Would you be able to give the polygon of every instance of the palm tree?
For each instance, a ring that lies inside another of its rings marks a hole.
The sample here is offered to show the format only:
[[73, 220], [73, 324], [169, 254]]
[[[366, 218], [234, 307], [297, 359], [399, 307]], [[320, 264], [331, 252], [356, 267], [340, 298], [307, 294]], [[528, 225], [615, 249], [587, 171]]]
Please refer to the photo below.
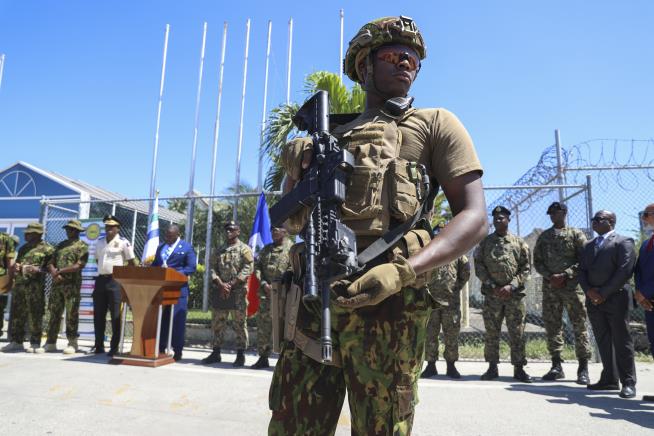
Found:
[[[265, 189], [270, 191], [279, 189], [284, 173], [279, 161], [282, 149], [287, 142], [300, 134], [294, 126], [292, 119], [299, 109], [300, 105], [296, 103], [280, 105], [271, 110], [264, 134], [264, 142], [262, 146], [262, 151], [272, 163], [267, 173], [265, 181]], [[308, 98], [320, 89], [328, 91], [330, 99], [330, 113], [354, 113], [363, 111], [365, 104], [365, 93], [359, 85], [355, 84], [351, 90], [347, 89], [337, 74], [325, 71], [317, 71], [307, 76], [304, 85], [304, 92]]]

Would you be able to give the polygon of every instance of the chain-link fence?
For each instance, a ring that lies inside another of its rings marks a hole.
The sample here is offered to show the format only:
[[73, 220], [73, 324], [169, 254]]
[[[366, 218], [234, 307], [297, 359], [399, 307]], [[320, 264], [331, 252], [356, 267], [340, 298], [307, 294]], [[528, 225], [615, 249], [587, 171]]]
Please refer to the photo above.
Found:
[[[590, 176], [567, 184], [553, 184], [559, 181], [554, 177], [549, 177], [544, 184], [538, 185], [520, 183], [510, 186], [486, 187], [485, 192], [489, 221], [493, 209], [500, 204], [511, 211], [510, 231], [524, 239], [532, 251], [539, 235], [552, 224], [546, 212], [548, 205], [555, 201], [563, 201], [568, 205], [567, 224], [582, 230], [591, 239], [590, 219], [594, 209], [611, 208], [603, 204], [595, 208]], [[94, 200], [86, 201], [55, 199], [43, 201], [43, 222], [46, 229], [45, 240], [55, 244], [65, 239], [65, 232], [62, 227], [69, 219], [100, 220], [108, 213], [115, 215], [122, 224], [120, 234], [133, 243], [137, 259], [141, 256], [147, 232], [148, 215], [150, 200]], [[224, 224], [233, 218], [233, 195], [219, 198], [195, 197], [193, 226], [191, 240], [198, 257], [198, 271], [189, 278], [190, 291], [187, 324], [195, 331], [203, 330], [202, 336], [208, 344], [210, 336], [210, 313], [203, 310], [203, 292], [209, 203], [212, 203], [211, 245], [214, 249], [225, 243]], [[482, 314], [483, 297], [480, 291], [480, 283], [474, 274], [474, 265], [470, 282], [462, 297], [462, 329], [460, 337], [461, 358], [483, 358], [483, 345], [485, 332]], [[542, 278], [532, 267], [532, 275], [526, 287], [526, 297], [527, 315], [525, 327], [528, 359], [548, 359], [542, 311]], [[161, 237], [170, 223], [179, 223], [184, 234], [188, 197], [159, 199], [159, 212]], [[257, 193], [241, 194], [238, 210], [241, 227], [241, 239], [245, 241], [250, 233], [256, 209]], [[564, 338], [565, 342], [564, 359], [574, 359], [574, 336], [568, 314], [564, 314]], [[509, 358], [508, 333], [503, 326], [501, 348], [502, 358]], [[634, 310], [637, 331], [643, 319], [642, 310]], [[251, 318], [248, 323], [253, 334], [255, 319]], [[131, 337], [131, 326], [128, 321], [126, 337]], [[273, 193], [268, 198], [270, 205], [274, 202]], [[640, 350], [646, 352], [647, 346], [640, 346]]]

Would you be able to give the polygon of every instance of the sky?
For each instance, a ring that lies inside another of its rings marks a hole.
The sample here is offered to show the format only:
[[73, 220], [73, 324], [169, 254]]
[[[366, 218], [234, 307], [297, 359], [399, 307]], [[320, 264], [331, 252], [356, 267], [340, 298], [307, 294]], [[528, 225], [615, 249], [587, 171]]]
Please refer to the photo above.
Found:
[[345, 45], [361, 26], [375, 17], [402, 14], [415, 19], [426, 41], [428, 54], [411, 92], [417, 107], [444, 107], [454, 112], [470, 132], [485, 170], [485, 185], [510, 185], [537, 162], [544, 148], [554, 143], [554, 129], [559, 129], [564, 147], [595, 138], [652, 139], [654, 68], [653, 1], [468, 1], [343, 1], [339, 2], [261, 1], [60, 1], [0, 0], [0, 53], [7, 55], [0, 93], [0, 168], [20, 160], [135, 198], [147, 197], [149, 191], [165, 24], [171, 25], [161, 120], [157, 184], [161, 197], [182, 195], [188, 191], [202, 29], [203, 21], [209, 25], [202, 87], [195, 190], [210, 192], [210, 168], [218, 86], [218, 73], [223, 23], [229, 23], [218, 149], [217, 194], [234, 183], [239, 128], [246, 20], [252, 19], [245, 105], [241, 180], [255, 186], [262, 114], [267, 23], [272, 19], [273, 31], [267, 110], [285, 101], [289, 17], [294, 19], [291, 100], [301, 102], [306, 96], [302, 89], [305, 76], [316, 70], [339, 71], [339, 10], [343, 8]]

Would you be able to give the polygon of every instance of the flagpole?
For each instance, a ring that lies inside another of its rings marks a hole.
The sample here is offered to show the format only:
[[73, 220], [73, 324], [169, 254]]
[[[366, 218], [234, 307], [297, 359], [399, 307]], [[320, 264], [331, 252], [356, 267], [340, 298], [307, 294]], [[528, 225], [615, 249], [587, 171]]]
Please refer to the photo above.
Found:
[[155, 196], [156, 174], [157, 160], [159, 141], [159, 135], [162, 101], [164, 86], [168, 44], [170, 25], [166, 23], [165, 32], [162, 67], [161, 73], [160, 86], [157, 110], [156, 128], [154, 141], [152, 165], [151, 175], [150, 194], [149, 193], [150, 198], [154, 198]]
[[238, 222], [238, 196], [240, 188], [240, 172], [241, 156], [243, 136], [244, 113], [247, 76], [248, 59], [249, 49], [250, 25], [250, 20], [248, 17], [246, 24], [246, 39], [244, 61], [242, 95], [238, 142], [236, 166], [236, 181], [235, 192], [236, 194], [233, 211], [233, 220]]
[[271, 43], [272, 21], [268, 20], [268, 26], [267, 43], [265, 67], [264, 90], [261, 129], [261, 133], [258, 168], [258, 172], [257, 191], [262, 191], [263, 154], [263, 146], [265, 138], [266, 120], [267, 116], [266, 111], [268, 86], [269, 68], [269, 62]]
[[3, 75], [5, 60], [5, 54], [0, 54], [0, 90], [1, 88]]
[[290, 97], [291, 75], [292, 51], [293, 22], [293, 18], [290, 18], [288, 25], [288, 47], [287, 70], [287, 85], [286, 104], [289, 105], [290, 103]]
[[341, 84], [343, 80], [343, 45], [344, 23], [344, 10], [340, 8], [340, 33], [339, 56], [339, 76], [341, 80]]
[[226, 43], [228, 23], [224, 22], [222, 41], [221, 56], [219, 72], [219, 84], [217, 102], [217, 110], [214, 128], [212, 162], [211, 167], [210, 198], [208, 204], [207, 228], [205, 246], [205, 256], [204, 263], [205, 267], [203, 285], [203, 303], [202, 310], [206, 312], [208, 309], [208, 292], [210, 280], [211, 260], [212, 233], [213, 213], [213, 203], [215, 192], [215, 177], [220, 123], [221, 103], [223, 84]]
[[207, 22], [204, 22], [203, 27], [199, 72], [198, 83], [196, 98], [195, 115], [192, 150], [190, 177], [188, 194], [190, 197], [188, 201], [186, 226], [185, 231], [185, 239], [190, 243], [192, 243], [194, 212], [195, 199], [194, 198], [194, 182], [196, 162], [196, 156], [199, 124], [200, 106], [202, 86], [203, 70], [205, 57], [205, 53], [207, 29]]

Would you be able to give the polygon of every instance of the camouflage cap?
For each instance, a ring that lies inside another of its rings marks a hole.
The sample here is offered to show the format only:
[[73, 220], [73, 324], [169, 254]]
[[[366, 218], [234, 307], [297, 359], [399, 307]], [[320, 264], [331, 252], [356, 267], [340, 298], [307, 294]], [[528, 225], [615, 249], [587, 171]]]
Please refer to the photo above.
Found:
[[566, 204], [558, 202], [553, 202], [548, 208], [546, 213], [549, 214], [558, 211], [566, 211], [566, 213], [568, 209]]
[[43, 226], [41, 223], [36, 222], [34, 223], [29, 223], [27, 227], [24, 232], [25, 234], [30, 233], [34, 233], [43, 234], [44, 231]]
[[103, 221], [106, 226], [119, 226], [121, 225], [117, 218], [114, 215], [108, 214], [104, 216]]
[[364, 25], [350, 42], [345, 56], [343, 68], [348, 77], [354, 82], [363, 83], [357, 71], [357, 63], [372, 50], [383, 45], [394, 44], [399, 44], [406, 45], [413, 48], [416, 52], [421, 60], [426, 58], [426, 47], [422, 36], [415, 23], [411, 18], [403, 16], [395, 16], [391, 17], [385, 17], [374, 20]]
[[511, 214], [510, 210], [503, 206], [498, 206], [494, 208], [492, 212], [492, 216], [494, 216], [498, 214], [502, 214], [507, 216], [507, 217], [511, 215]]
[[70, 220], [61, 228], [69, 228], [77, 230], [81, 232], [84, 231], [84, 228], [79, 220]]

